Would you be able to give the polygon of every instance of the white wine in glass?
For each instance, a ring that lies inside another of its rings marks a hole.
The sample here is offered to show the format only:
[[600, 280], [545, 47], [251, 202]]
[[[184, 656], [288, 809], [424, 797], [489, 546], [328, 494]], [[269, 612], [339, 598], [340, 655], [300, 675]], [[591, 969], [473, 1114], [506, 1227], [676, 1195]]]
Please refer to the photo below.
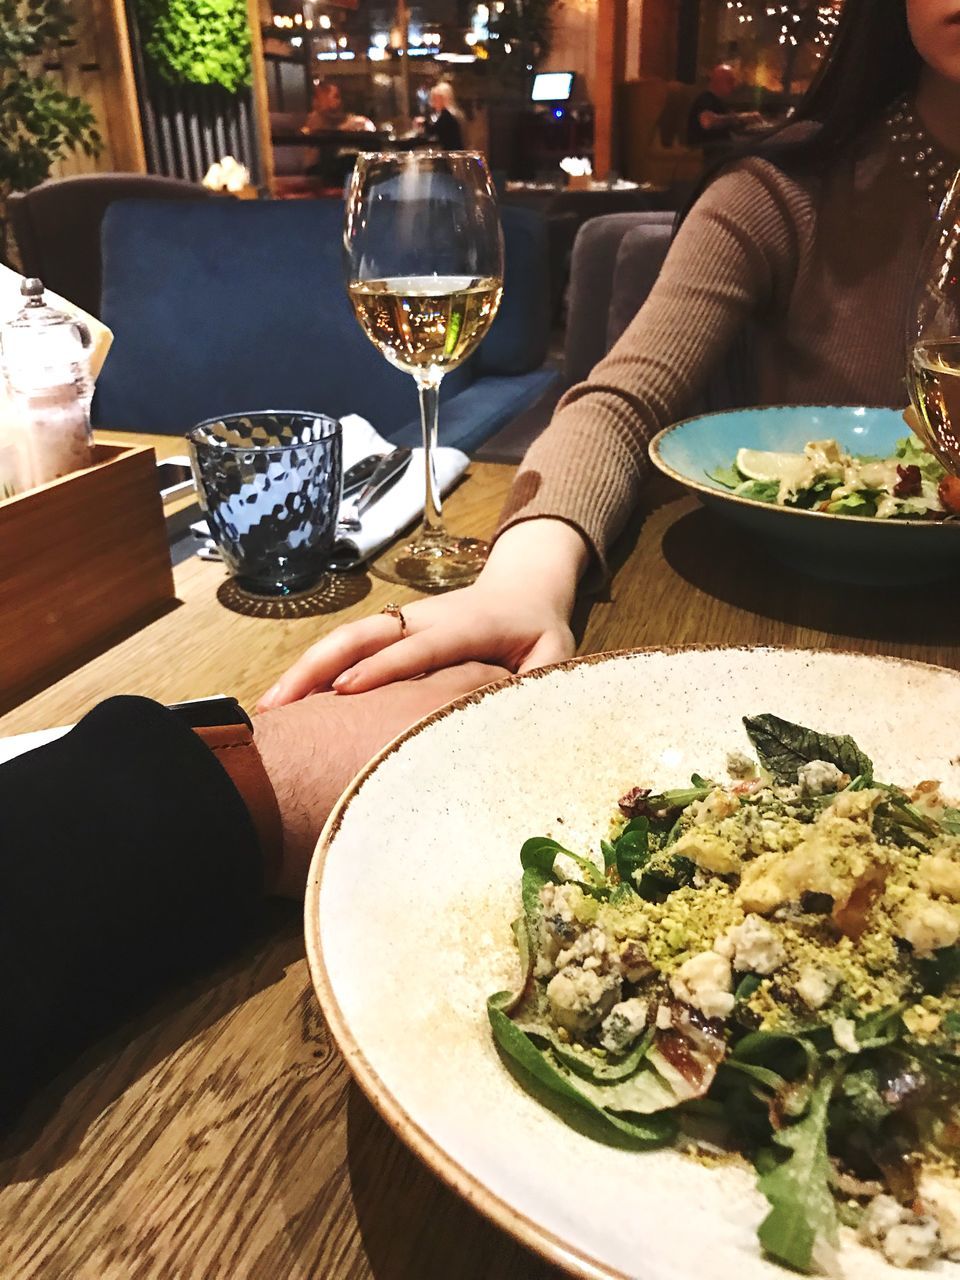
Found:
[[354, 171], [347, 199], [345, 242], [348, 295], [362, 329], [388, 361], [414, 377], [420, 400], [425, 466], [425, 511], [420, 531], [376, 561], [372, 568], [379, 576], [426, 590], [443, 590], [472, 582], [485, 561], [489, 546], [479, 539], [455, 537], [444, 529], [433, 455], [437, 443], [439, 391], [443, 376], [470, 356], [494, 321], [502, 294], [503, 243], [493, 190], [483, 158], [467, 151], [361, 154]]
[[958, 173], [941, 205], [921, 258], [909, 322], [908, 347], [908, 380], [911, 398], [919, 420], [919, 431], [928, 447], [951, 475], [960, 477], [960, 177]]

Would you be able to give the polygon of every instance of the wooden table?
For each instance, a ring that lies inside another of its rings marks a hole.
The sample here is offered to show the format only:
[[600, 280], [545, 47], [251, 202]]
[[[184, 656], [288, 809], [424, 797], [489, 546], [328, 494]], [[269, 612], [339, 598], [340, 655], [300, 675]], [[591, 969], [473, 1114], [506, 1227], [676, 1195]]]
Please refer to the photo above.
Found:
[[[335, 1051], [314, 998], [304, 960], [299, 909], [281, 904], [272, 909], [258, 941], [228, 963], [176, 990], [100, 1044], [39, 1096], [2, 1148], [0, 1274], [7, 1280], [262, 1280], [488, 1280], [492, 1277], [552, 1278], [559, 1273], [495, 1230], [424, 1170], [387, 1129], [355, 1086]], [[769, 566], [754, 546], [666, 482], [655, 481], [627, 537], [609, 595], [580, 616], [581, 650], [700, 642], [792, 645], [894, 654], [960, 667], [960, 640], [952, 592], [939, 590], [887, 593], [826, 587]], [[411, 595], [360, 574], [351, 584], [340, 612], [283, 621], [236, 614], [217, 601], [223, 569], [193, 558], [176, 570], [180, 606], [0, 719], [0, 734], [72, 722], [103, 696], [125, 690], [170, 701], [228, 690], [250, 704], [308, 641], [340, 622], [378, 610], [390, 597]], [[511, 477], [510, 467], [478, 464], [447, 505], [454, 530], [490, 531]], [[161, 441], [168, 454], [179, 441]]]

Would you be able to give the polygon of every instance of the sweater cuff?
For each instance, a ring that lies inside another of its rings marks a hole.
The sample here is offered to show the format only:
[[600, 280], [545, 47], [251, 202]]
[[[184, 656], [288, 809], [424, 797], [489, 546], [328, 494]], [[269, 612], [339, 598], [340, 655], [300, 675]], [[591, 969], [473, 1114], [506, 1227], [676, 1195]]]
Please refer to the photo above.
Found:
[[611, 577], [606, 555], [636, 504], [641, 480], [647, 475], [649, 464], [644, 457], [641, 474], [633, 456], [617, 442], [605, 438], [603, 448], [598, 448], [598, 432], [582, 413], [557, 415], [545, 433], [530, 448], [509, 492], [495, 535], [495, 540], [507, 529], [526, 520], [547, 517], [560, 519], [572, 525], [585, 539], [592, 552], [591, 565], [583, 582], [588, 590], [599, 590]]

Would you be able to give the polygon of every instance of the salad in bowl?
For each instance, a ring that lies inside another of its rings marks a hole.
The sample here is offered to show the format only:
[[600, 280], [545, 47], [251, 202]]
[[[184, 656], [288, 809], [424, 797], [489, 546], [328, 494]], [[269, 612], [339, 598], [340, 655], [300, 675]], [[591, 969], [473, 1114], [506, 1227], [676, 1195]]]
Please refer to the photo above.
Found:
[[770, 1208], [757, 1233], [767, 1255], [799, 1271], [836, 1273], [834, 1255], [841, 1221], [896, 1266], [910, 1267], [944, 1257], [960, 1258], [960, 812], [929, 779], [906, 789], [875, 777], [871, 760], [851, 738], [820, 733], [769, 714], [743, 720], [759, 760], [732, 751], [725, 783], [693, 775], [689, 787], [658, 793], [640, 786], [623, 796], [600, 850], [570, 849], [545, 836], [527, 839], [520, 852], [523, 914], [514, 927], [524, 978], [519, 990], [491, 995], [487, 1009], [496, 1043], [540, 1085], [602, 1118], [611, 1129], [650, 1146], [673, 1144], [692, 1152], [738, 1152], [753, 1161]]
[[691, 418], [664, 429], [650, 443], [650, 457], [656, 468], [694, 493], [706, 506], [751, 534], [750, 554], [758, 550], [808, 575], [838, 582], [872, 586], [913, 586], [950, 576], [960, 569], [960, 480], [949, 476], [916, 436], [904, 434], [904, 415], [895, 409], [861, 406], [792, 405], [732, 410]]

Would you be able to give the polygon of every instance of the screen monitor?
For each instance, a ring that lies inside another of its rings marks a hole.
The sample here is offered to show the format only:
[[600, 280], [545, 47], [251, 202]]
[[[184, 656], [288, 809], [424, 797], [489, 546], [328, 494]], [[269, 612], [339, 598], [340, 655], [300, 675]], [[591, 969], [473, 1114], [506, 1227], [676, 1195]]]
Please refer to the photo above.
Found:
[[535, 75], [531, 95], [531, 101], [548, 103], [557, 102], [565, 102], [570, 99], [574, 77], [574, 72], [540, 72]]

